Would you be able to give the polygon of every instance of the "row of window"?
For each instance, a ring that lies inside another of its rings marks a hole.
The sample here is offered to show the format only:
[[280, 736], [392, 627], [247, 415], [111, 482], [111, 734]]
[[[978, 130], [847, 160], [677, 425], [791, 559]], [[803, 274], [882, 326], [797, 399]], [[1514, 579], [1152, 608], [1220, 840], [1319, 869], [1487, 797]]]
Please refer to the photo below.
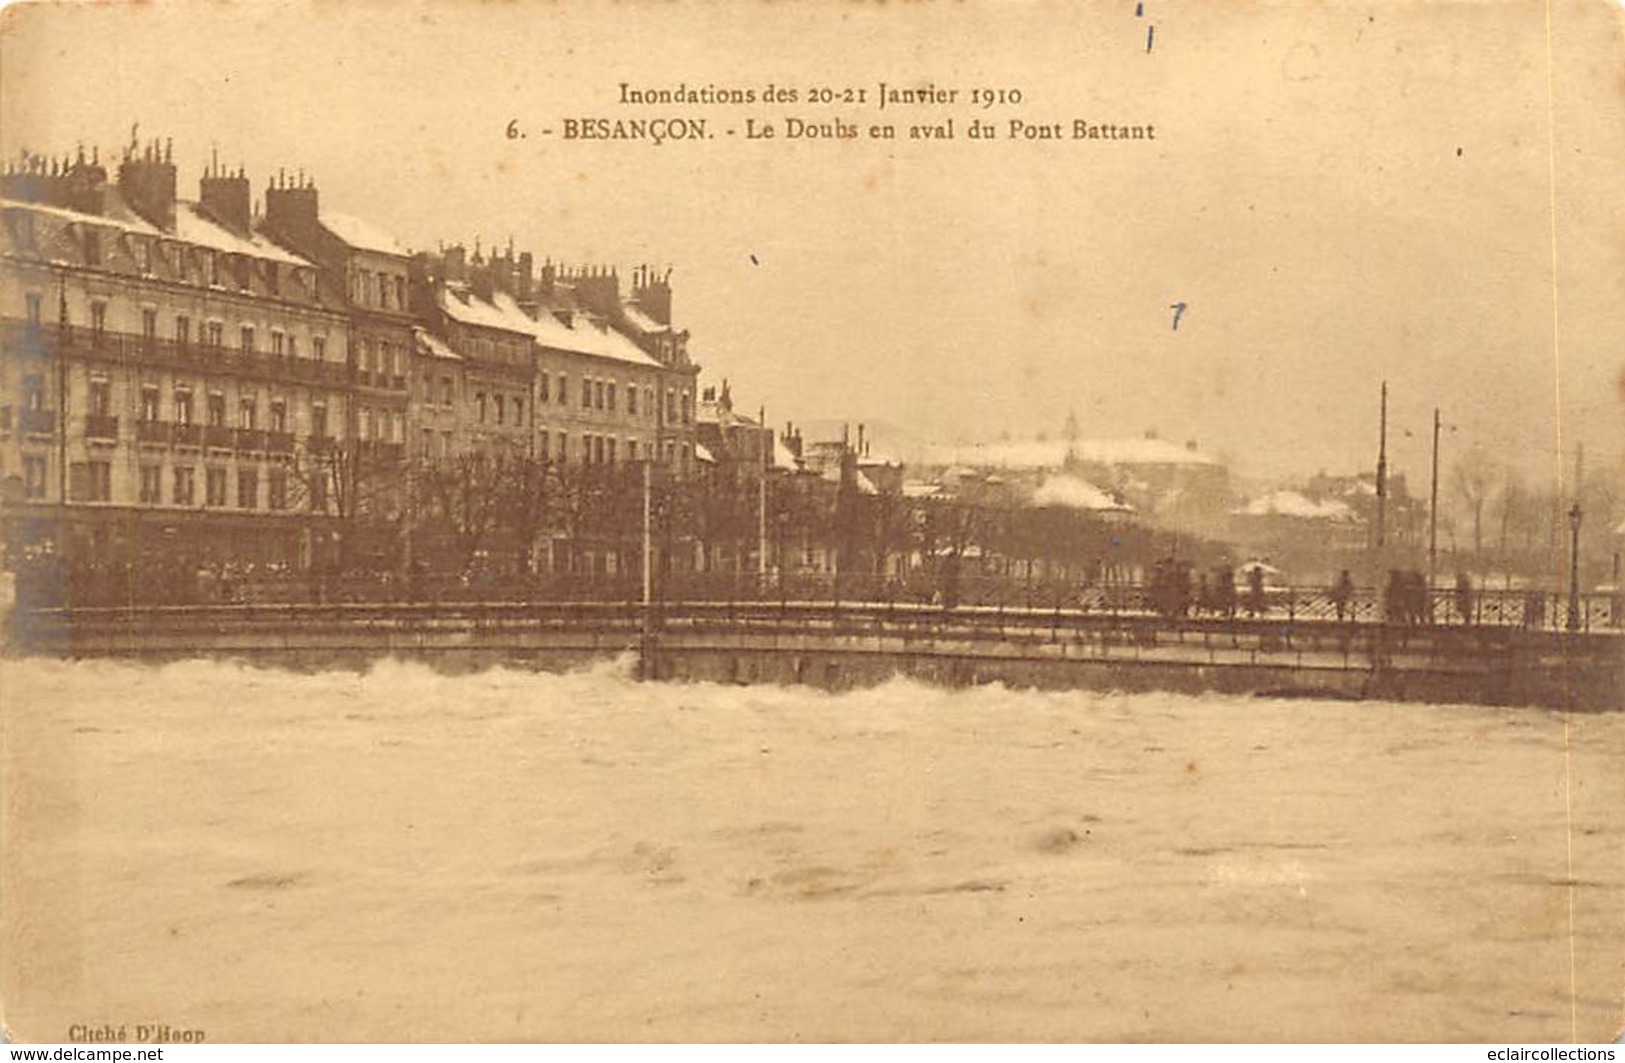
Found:
[[[554, 433], [544, 428], [537, 431], [538, 457], [566, 464], [577, 460], [589, 464], [613, 464], [619, 461], [634, 462], [658, 457], [653, 444], [633, 438], [621, 439], [595, 434], [582, 434], [579, 438], [579, 450], [573, 452], [569, 433], [562, 431]], [[419, 456], [432, 459], [447, 459], [455, 454], [454, 434], [450, 431], [425, 428], [421, 430]], [[682, 459], [685, 464], [689, 456], [688, 446], [668, 443], [666, 457], [668, 461]]]
[[524, 427], [524, 400], [517, 396], [506, 396], [493, 392], [488, 405], [487, 396], [484, 392], [477, 392], [475, 403], [477, 421], [481, 424], [487, 423], [489, 413], [494, 424], [500, 426], [510, 424], [518, 429]]
[[403, 311], [408, 308], [406, 280], [403, 275], [355, 269], [350, 272], [350, 299], [353, 304], [364, 306], [376, 306], [382, 309]]
[[[171, 423], [186, 425], [196, 424], [194, 396], [190, 387], [177, 386], [172, 394]], [[210, 391], [205, 398], [203, 423], [210, 427], [228, 427], [228, 411], [224, 393]], [[163, 421], [159, 387], [152, 385], [141, 387], [139, 418], [143, 423]], [[268, 415], [264, 427], [272, 432], [283, 433], [290, 431], [288, 404], [285, 399], [271, 399], [266, 407]], [[258, 399], [250, 394], [239, 398], [235, 427], [246, 429], [260, 428]], [[111, 410], [110, 385], [105, 381], [92, 380], [90, 386], [90, 413], [104, 415]], [[311, 436], [322, 437], [328, 436], [328, 410], [325, 400], [315, 399], [311, 405]]]
[[406, 415], [404, 411], [390, 408], [375, 408], [360, 405], [357, 409], [357, 435], [360, 440], [404, 444]]
[[[654, 388], [646, 387], [641, 388], [629, 382], [622, 393], [615, 381], [583, 378], [580, 390], [580, 408], [614, 413], [619, 412], [619, 396], [624, 394], [626, 414], [633, 416], [653, 417], [656, 409]], [[490, 412], [495, 424], [511, 423], [505, 420], [508, 410], [512, 411], [512, 425], [523, 426], [523, 399], [492, 394], [489, 407], [485, 392], [477, 392], [475, 399], [477, 421], [486, 423]], [[562, 373], [551, 375], [543, 373], [538, 376], [538, 402], [544, 404], [568, 405], [569, 401], [569, 377]], [[666, 392], [666, 423], [690, 424], [693, 413], [691, 394], [685, 390], [680, 395], [672, 388]], [[443, 376], [439, 378], [441, 406], [452, 407], [454, 399], [454, 385], [451, 377]], [[433, 402], [433, 381], [425, 377], [421, 393], [425, 402]]]
[[390, 375], [403, 378], [407, 375], [406, 347], [380, 340], [375, 344], [371, 339], [363, 337], [360, 341], [360, 349], [357, 366], [369, 373]]
[[[210, 508], [223, 508], [235, 505], [237, 509], [254, 510], [261, 508], [260, 469], [240, 468], [236, 471], [234, 496], [230, 491], [229, 469], [210, 465], [204, 468], [203, 484], [204, 488], [203, 504]], [[197, 502], [197, 470], [190, 466], [175, 466], [170, 469], [168, 503], [179, 506], [195, 506]], [[145, 464], [139, 467], [138, 499], [141, 504], [160, 505], [165, 503], [163, 466], [156, 464]], [[290, 498], [288, 469], [272, 468], [266, 474], [265, 508], [274, 511], [288, 510]], [[324, 509], [326, 500], [325, 480], [319, 476], [310, 480], [312, 509]]]
[[[144, 464], [139, 467], [138, 502], [145, 505], [195, 506], [198, 502], [198, 470], [192, 466], [171, 467], [166, 499], [164, 469], [160, 464]], [[230, 469], [207, 465], [203, 470], [203, 505], [219, 509], [233, 505], [246, 511], [262, 508], [260, 469], [240, 467], [236, 472], [234, 496], [230, 491]], [[73, 501], [112, 502], [110, 461], [95, 460], [70, 466], [69, 496]], [[273, 468], [266, 471], [263, 505], [271, 511], [287, 510], [290, 502], [290, 474], [286, 468]], [[47, 459], [40, 455], [25, 455], [23, 461], [25, 499], [44, 500], [47, 494]], [[314, 475], [305, 487], [312, 510], [325, 511], [327, 501], [326, 478]]]
[[[196, 333], [196, 340], [202, 348], [213, 350], [223, 349], [225, 341], [224, 321], [211, 319], [201, 323]], [[269, 353], [278, 357], [299, 358], [298, 336], [274, 328], [269, 330]], [[193, 321], [188, 314], [176, 314], [173, 320], [172, 340], [177, 347], [184, 349], [191, 346], [194, 340]], [[106, 300], [94, 300], [90, 303], [92, 342], [96, 344], [106, 332], [107, 306]], [[158, 309], [151, 307], [142, 307], [142, 338], [151, 344], [159, 339], [160, 324]], [[241, 325], [236, 336], [238, 349], [246, 353], [258, 353], [258, 331], [255, 325]], [[43, 298], [40, 292], [25, 293], [28, 323], [38, 326], [42, 324]], [[311, 358], [318, 362], [327, 360], [326, 336], [313, 336]], [[388, 361], [395, 367], [396, 375], [405, 375], [405, 351], [398, 350]]]

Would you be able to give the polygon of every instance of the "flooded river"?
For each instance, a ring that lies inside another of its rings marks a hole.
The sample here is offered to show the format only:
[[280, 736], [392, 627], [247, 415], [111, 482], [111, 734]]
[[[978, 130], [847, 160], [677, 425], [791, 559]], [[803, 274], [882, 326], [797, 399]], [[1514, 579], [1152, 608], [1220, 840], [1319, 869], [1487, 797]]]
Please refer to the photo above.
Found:
[[1625, 717], [1476, 707], [932, 688], [904, 681], [845, 695], [790, 688], [636, 684], [623, 664], [560, 677], [505, 670], [451, 677], [409, 663], [310, 675], [225, 664], [7, 661], [0, 665], [4, 749], [5, 1001], [14, 1038], [63, 1041], [74, 1025], [165, 1025], [215, 1040], [1420, 1040], [1547, 1041], [1612, 1039], [1621, 1026], [1625, 972]]

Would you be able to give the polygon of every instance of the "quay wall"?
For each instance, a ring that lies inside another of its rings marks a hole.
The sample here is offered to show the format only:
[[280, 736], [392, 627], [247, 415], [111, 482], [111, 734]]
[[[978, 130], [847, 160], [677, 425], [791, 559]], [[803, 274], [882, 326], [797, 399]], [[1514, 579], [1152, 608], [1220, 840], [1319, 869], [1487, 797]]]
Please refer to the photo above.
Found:
[[796, 683], [837, 690], [877, 684], [899, 674], [950, 687], [992, 683], [1039, 689], [1152, 690], [1543, 706], [1607, 712], [1625, 708], [1625, 639], [1618, 633], [1551, 632], [1468, 626], [1415, 627], [1324, 621], [1170, 621], [1155, 617], [813, 606], [724, 610], [700, 606], [670, 607], [647, 619], [631, 605], [548, 606], [241, 606], [45, 611], [18, 618], [12, 641], [23, 652], [69, 657], [116, 657], [155, 660], [216, 656], [290, 668], [361, 667], [381, 658], [416, 659], [446, 670], [473, 670], [499, 664], [556, 671], [626, 654], [636, 655], [645, 678], [680, 681]]

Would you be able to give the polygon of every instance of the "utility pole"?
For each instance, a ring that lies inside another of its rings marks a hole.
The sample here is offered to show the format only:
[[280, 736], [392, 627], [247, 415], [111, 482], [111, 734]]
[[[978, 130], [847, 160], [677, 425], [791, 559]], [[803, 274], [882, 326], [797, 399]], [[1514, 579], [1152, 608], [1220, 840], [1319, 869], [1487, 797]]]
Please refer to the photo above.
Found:
[[1381, 395], [1379, 441], [1379, 455], [1376, 473], [1376, 518], [1375, 543], [1380, 555], [1385, 545], [1386, 478], [1387, 472], [1386, 439], [1387, 405], [1387, 384], [1384, 379], [1381, 386]]
[[759, 408], [761, 430], [757, 437], [762, 451], [762, 458], [758, 480], [758, 596], [765, 596], [767, 587], [767, 546], [766, 483], [769, 466], [771, 445], [771, 431], [766, 420], [765, 405]]
[[69, 380], [66, 360], [71, 333], [65, 289], [65, 272], [59, 276], [59, 323], [54, 366], [56, 370], [56, 426], [58, 489], [58, 504], [61, 515], [56, 545], [57, 556], [66, 556], [65, 532], [68, 527], [69, 484], [67, 435], [68, 395]]
[[1580, 630], [1581, 626], [1579, 591], [1579, 536], [1582, 520], [1582, 511], [1580, 503], [1576, 500], [1567, 514], [1571, 532], [1571, 553], [1569, 597], [1567, 622], [1566, 627], [1571, 632]]
[[642, 508], [643, 527], [642, 544], [642, 600], [640, 612], [640, 632], [639, 677], [646, 680], [657, 678], [654, 654], [652, 580], [652, 524], [651, 487], [653, 458], [648, 456], [643, 463], [642, 472], [643, 503]]
[[652, 601], [652, 548], [651, 497], [652, 459], [647, 459], [643, 462], [642, 493], [643, 548], [642, 553], [642, 602], [644, 609], [644, 625], [646, 633], [648, 626], [648, 614]]
[[1439, 445], [1441, 424], [1440, 411], [1436, 406], [1433, 417], [1431, 487], [1430, 496], [1429, 565], [1428, 581], [1430, 589], [1436, 585], [1438, 497], [1439, 475]]
[[1582, 520], [1582, 514], [1584, 458], [1583, 443], [1576, 443], [1575, 478], [1573, 493], [1573, 503], [1568, 515], [1571, 528], [1568, 630], [1575, 631], [1581, 628], [1579, 592], [1580, 575], [1579, 536]]

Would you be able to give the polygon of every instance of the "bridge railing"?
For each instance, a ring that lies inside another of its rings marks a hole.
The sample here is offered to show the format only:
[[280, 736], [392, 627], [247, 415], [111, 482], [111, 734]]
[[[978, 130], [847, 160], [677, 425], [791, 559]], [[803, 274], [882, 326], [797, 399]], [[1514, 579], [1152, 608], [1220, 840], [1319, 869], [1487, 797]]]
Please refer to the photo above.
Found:
[[[1170, 597], [1140, 585], [1015, 580], [979, 576], [943, 581], [832, 574], [760, 577], [751, 573], [666, 573], [655, 584], [655, 602], [666, 610], [686, 605], [723, 608], [801, 603], [837, 610], [873, 607], [938, 615], [960, 611], [994, 615], [1063, 614], [1154, 617], [1164, 620], [1267, 621], [1418, 625], [1490, 626], [1552, 631], [1571, 628], [1568, 596], [1549, 591], [1438, 588], [1403, 599], [1364, 587], [1345, 597], [1324, 588], [1266, 588], [1258, 596], [1243, 588], [1230, 600]], [[325, 577], [309, 574], [170, 572], [161, 586], [119, 580], [45, 588], [18, 583], [18, 604], [25, 610], [52, 607], [345, 606], [415, 604], [453, 609], [559, 604], [594, 609], [637, 606], [643, 598], [640, 573], [556, 573], [507, 577], [478, 573], [465, 577], [379, 573]], [[1625, 630], [1625, 600], [1617, 593], [1581, 594], [1571, 625], [1581, 631]]]

